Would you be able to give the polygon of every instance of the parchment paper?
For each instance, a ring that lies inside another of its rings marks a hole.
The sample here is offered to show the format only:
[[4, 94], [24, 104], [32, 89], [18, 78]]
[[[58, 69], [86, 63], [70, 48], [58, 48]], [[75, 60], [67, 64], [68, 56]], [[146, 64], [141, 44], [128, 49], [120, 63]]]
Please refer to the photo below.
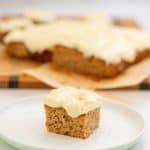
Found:
[[29, 69], [24, 71], [24, 73], [32, 76], [38, 79], [48, 85], [54, 87], [59, 87], [68, 85], [77, 87], [81, 88], [96, 89], [106, 89], [123, 88], [133, 86], [135, 86], [139, 84], [149, 77], [150, 75], [150, 58], [148, 58], [143, 61], [130, 67], [123, 73], [117, 77], [112, 79], [108, 79], [94, 80], [88, 77], [74, 73], [70, 73], [54, 69], [52, 65], [50, 64], [46, 64], [42, 65], [36, 69]]

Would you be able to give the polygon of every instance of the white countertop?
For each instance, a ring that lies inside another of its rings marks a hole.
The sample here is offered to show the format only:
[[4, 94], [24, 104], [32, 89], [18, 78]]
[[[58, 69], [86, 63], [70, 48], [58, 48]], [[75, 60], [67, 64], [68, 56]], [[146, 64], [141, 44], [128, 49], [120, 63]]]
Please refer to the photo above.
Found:
[[[144, 118], [146, 123], [146, 127], [145, 132], [143, 136], [137, 145], [136, 145], [130, 150], [149, 150], [150, 146], [150, 116], [149, 118], [150, 112], [150, 91], [108, 91], [107, 94], [113, 95], [125, 99], [129, 100], [129, 102], [131, 102], [133, 108], [134, 108], [139, 112], [141, 113]], [[10, 103], [12, 103], [16, 101], [18, 99], [27, 96], [36, 95], [40, 93], [41, 94], [45, 94], [49, 91], [47, 90], [21, 90], [23, 89], [15, 90], [5, 90], [1, 89], [0, 92], [0, 107], [2, 107]], [[3, 141], [0, 140], [0, 150], [16, 150], [10, 146]]]

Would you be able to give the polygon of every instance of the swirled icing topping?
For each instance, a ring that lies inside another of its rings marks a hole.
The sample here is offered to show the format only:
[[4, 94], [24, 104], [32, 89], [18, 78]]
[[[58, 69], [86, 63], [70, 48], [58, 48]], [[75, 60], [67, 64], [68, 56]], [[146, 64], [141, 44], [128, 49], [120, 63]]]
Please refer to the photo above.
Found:
[[50, 92], [46, 97], [44, 101], [44, 104], [48, 106], [56, 108], [60, 108], [61, 107], [65, 109], [69, 116], [70, 116], [73, 118], [80, 116], [80, 115], [88, 113], [88, 112], [100, 107], [101, 105], [101, 103], [102, 97], [95, 93], [91, 91], [82, 89], [79, 89], [71, 87], [64, 87], [56, 89], [50, 91]]

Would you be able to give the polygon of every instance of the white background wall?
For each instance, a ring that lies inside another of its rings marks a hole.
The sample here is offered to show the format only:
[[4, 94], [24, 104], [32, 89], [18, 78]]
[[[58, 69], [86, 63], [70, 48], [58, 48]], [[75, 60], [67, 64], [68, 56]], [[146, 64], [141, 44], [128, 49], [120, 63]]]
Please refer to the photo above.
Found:
[[41, 8], [63, 14], [78, 14], [86, 12], [95, 11], [105, 11], [109, 13], [113, 16], [124, 16], [128, 17], [129, 16], [134, 18], [140, 21], [144, 27], [146, 29], [150, 31], [150, 0], [0, 0], [0, 12], [1, 14], [21, 12], [23, 9], [28, 8]]

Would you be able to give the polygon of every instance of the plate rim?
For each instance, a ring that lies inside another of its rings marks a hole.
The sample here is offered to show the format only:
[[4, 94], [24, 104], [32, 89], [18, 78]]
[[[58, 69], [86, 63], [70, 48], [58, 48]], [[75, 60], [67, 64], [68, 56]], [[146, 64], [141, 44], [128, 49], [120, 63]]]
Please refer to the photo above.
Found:
[[[112, 105], [119, 105], [119, 107], [124, 107], [122, 108], [127, 109], [136, 114], [140, 120], [142, 124], [142, 128], [138, 134], [130, 140], [120, 144], [112, 146], [113, 147], [104, 148], [100, 150], [118, 150], [116, 149], [122, 150], [122, 149], [124, 150], [124, 147], [128, 148], [134, 145], [141, 137], [144, 133], [145, 129], [145, 121], [142, 115], [136, 110], [130, 106], [126, 104], [124, 104], [118, 101], [111, 100], [110, 98], [106, 98], [102, 96], [101, 95], [102, 99], [102, 104], [103, 106], [103, 101]], [[46, 95], [44, 94], [39, 94], [37, 95], [28, 96], [21, 98], [17, 98], [14, 102], [7, 104], [2, 107], [0, 107], [0, 113], [8, 110], [9, 108], [14, 106], [18, 104], [22, 104], [24, 102], [34, 101], [33, 100], [30, 100], [35, 97], [43, 97]], [[4, 140], [5, 142], [13, 147], [18, 148], [17, 146], [32, 148], [34, 149], [41, 150], [41, 148], [44, 150], [48, 150], [46, 147], [46, 149], [41, 147], [36, 147], [35, 145], [33, 148], [33, 145], [29, 144], [28, 145], [23, 143], [18, 142], [15, 140], [11, 139], [0, 132], [0, 139]], [[54, 149], [50, 148], [49, 150], [57, 150], [58, 149]], [[97, 150], [99, 149], [94, 149]], [[1, 113], [0, 115], [1, 117]]]

